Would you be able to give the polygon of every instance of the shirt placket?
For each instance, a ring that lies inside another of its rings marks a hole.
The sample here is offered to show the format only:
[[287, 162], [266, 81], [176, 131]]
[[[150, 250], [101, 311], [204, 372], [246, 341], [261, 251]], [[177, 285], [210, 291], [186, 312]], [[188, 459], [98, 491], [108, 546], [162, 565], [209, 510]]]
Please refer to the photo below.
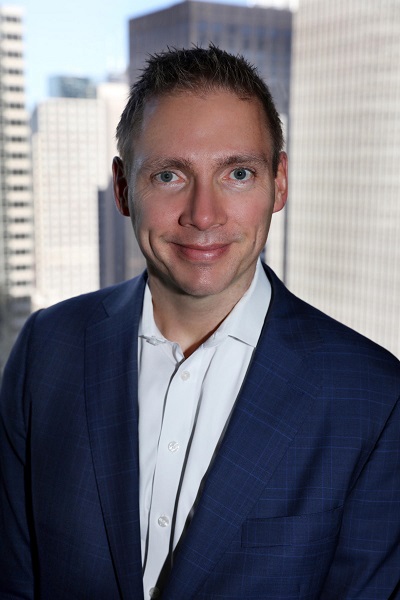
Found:
[[154, 558], [152, 562], [155, 568], [152, 579], [155, 582], [169, 550], [172, 522], [176, 499], [176, 493], [178, 489], [184, 464], [199, 394], [198, 385], [201, 362], [201, 351], [197, 357], [192, 356], [180, 365], [170, 383], [167, 394], [163, 419], [158, 446], [149, 523], [149, 550]]

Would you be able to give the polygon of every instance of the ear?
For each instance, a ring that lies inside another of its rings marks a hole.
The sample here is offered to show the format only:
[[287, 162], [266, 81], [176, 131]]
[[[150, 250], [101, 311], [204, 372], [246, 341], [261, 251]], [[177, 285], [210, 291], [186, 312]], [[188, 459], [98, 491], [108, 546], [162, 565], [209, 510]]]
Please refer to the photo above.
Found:
[[114, 157], [112, 165], [113, 179], [113, 184], [114, 196], [117, 208], [122, 215], [129, 217], [130, 215], [129, 211], [128, 192], [128, 184], [127, 179], [125, 175], [124, 166], [122, 160], [118, 157]]
[[279, 158], [279, 162], [277, 172], [275, 179], [275, 196], [273, 212], [277, 212], [281, 210], [285, 206], [288, 194], [288, 160], [286, 152], [281, 152]]

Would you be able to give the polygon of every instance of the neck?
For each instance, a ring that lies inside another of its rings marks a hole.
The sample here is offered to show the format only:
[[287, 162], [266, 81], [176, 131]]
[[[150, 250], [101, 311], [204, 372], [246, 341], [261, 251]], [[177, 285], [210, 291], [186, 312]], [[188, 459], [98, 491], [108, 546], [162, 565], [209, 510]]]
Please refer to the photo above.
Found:
[[186, 359], [205, 341], [209, 338], [229, 314], [248, 288], [237, 291], [236, 295], [224, 292], [212, 296], [202, 297], [191, 296], [163, 287], [158, 280], [149, 277], [149, 285], [152, 293], [154, 317], [157, 327], [166, 339], [179, 343]]

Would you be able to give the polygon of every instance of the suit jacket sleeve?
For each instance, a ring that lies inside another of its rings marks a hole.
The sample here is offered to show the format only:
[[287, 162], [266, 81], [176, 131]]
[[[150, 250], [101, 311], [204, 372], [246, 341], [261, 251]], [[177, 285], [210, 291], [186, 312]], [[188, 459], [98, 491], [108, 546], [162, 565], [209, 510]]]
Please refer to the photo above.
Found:
[[27, 479], [29, 471], [29, 448], [27, 440], [29, 434], [30, 408], [25, 398], [25, 377], [28, 355], [30, 334], [35, 318], [35, 314], [28, 321], [20, 335], [19, 339], [12, 352], [4, 373], [0, 404], [0, 565], [0, 596], [4, 599], [18, 598], [29, 599], [34, 598], [34, 581], [32, 564], [33, 548], [34, 542], [30, 536], [29, 491], [29, 483]]

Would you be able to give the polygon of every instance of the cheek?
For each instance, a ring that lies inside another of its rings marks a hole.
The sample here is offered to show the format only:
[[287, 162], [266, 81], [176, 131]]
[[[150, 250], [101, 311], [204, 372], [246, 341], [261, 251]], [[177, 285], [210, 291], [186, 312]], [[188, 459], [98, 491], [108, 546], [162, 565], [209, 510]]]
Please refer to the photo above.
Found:
[[175, 229], [176, 219], [171, 210], [166, 207], [164, 203], [155, 201], [146, 195], [142, 195], [140, 198], [136, 198], [131, 204], [130, 211], [131, 219], [136, 237], [142, 247], [147, 248], [153, 247], [155, 249], [159, 244], [159, 240], [167, 236]]
[[247, 203], [241, 214], [241, 221], [244, 227], [247, 227], [252, 230], [261, 232], [268, 228], [272, 214], [272, 204], [265, 201], [255, 200], [252, 202]]
[[147, 207], [149, 206], [148, 198], [148, 194], [141, 192], [140, 194], [132, 185], [132, 191], [129, 198], [129, 207], [131, 220], [137, 237], [139, 237], [141, 230], [147, 226], [146, 223], [148, 219], [147, 213], [149, 212]]
[[272, 214], [272, 210], [264, 204], [255, 210], [248, 211], [247, 216], [247, 228], [250, 237], [253, 241], [255, 246], [258, 246], [262, 249], [266, 241], [270, 226]]

